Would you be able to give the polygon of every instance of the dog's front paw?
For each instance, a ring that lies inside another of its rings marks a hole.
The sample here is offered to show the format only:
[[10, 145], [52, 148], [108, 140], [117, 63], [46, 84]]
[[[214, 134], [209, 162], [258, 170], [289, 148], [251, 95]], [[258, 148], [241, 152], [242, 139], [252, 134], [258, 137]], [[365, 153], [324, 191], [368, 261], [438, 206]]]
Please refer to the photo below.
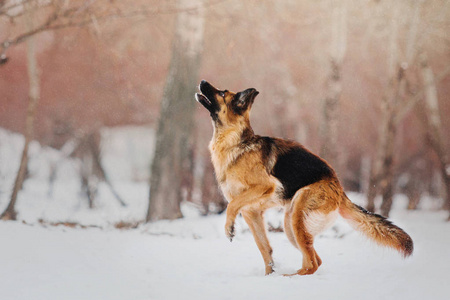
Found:
[[273, 273], [274, 272], [273, 265], [274, 264], [270, 265], [270, 264], [266, 266], [265, 269], [265, 275], [269, 275]]
[[234, 224], [227, 224], [225, 227], [225, 233], [228, 238], [230, 241], [231, 243], [235, 235], [235, 231]]

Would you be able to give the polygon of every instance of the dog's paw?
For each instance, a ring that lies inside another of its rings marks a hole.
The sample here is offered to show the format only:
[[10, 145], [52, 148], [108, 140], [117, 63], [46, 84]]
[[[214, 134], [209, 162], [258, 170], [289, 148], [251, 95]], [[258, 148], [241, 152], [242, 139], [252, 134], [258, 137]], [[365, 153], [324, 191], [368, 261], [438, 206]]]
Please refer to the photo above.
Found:
[[235, 231], [234, 224], [229, 224], [228, 226], [228, 223], [225, 227], [225, 233], [227, 237], [230, 241], [231, 243], [235, 235]]
[[292, 274], [283, 274], [283, 276], [287, 276], [304, 275], [310, 275], [315, 273], [317, 269], [318, 268], [303, 268]]
[[273, 265], [269, 265], [265, 267], [265, 274], [266, 276], [272, 274], [274, 272]]

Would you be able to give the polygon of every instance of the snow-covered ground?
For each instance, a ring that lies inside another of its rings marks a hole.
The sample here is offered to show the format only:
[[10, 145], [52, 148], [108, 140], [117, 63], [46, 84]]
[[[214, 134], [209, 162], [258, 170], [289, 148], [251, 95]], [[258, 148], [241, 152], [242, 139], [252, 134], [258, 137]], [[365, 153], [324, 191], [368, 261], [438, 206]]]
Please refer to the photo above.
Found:
[[[445, 222], [448, 213], [435, 210], [441, 203], [432, 199], [424, 199], [419, 211], [405, 211], [406, 199], [398, 194], [390, 218], [411, 235], [415, 243], [415, 251], [412, 257], [405, 260], [396, 252], [377, 246], [352, 230], [342, 219], [338, 219], [337, 224], [316, 238], [315, 246], [324, 263], [313, 276], [283, 277], [282, 273], [292, 273], [301, 267], [301, 254], [288, 241], [283, 233], [268, 232], [274, 251], [275, 273], [264, 277], [264, 266], [259, 252], [242, 218], [237, 219], [237, 235], [231, 244], [224, 234], [225, 215], [201, 217], [193, 205], [183, 204], [184, 219], [143, 224], [134, 229], [122, 230], [114, 228], [117, 221], [136, 222], [145, 218], [149, 188], [146, 183], [115, 182], [116, 188], [127, 203], [127, 207], [120, 206], [105, 186], [101, 184], [95, 209], [89, 209], [86, 201], [79, 193], [79, 182], [76, 178], [76, 161], [64, 161], [60, 167], [60, 174], [50, 195], [45, 170], [48, 161], [57, 159], [59, 154], [34, 144], [31, 153], [30, 176], [19, 195], [17, 206], [20, 222], [0, 222], [0, 299], [10, 300], [69, 299], [97, 300], [182, 299], [390, 299], [448, 299], [448, 287], [450, 264], [448, 252], [450, 248], [450, 223]], [[0, 211], [6, 206], [20, 150], [14, 150], [16, 144], [20, 146], [20, 137], [0, 131]], [[267, 221], [276, 228], [282, 221], [282, 213], [276, 210], [267, 212]], [[54, 226], [48, 223], [66, 221], [98, 226], [94, 228]], [[358, 204], [364, 204], [364, 196], [350, 192], [349, 197]]]
[[108, 229], [86, 229], [23, 224], [19, 222], [0, 222], [0, 235], [2, 242], [0, 249], [0, 281], [1, 299], [15, 300], [44, 299], [121, 299], [125, 300], [140, 299], [356, 299], [448, 299], [450, 224], [443, 222], [447, 214], [440, 212], [421, 211], [409, 212], [396, 210], [391, 218], [410, 233], [415, 242], [415, 253], [411, 258], [404, 260], [395, 252], [376, 246], [341, 223], [316, 239], [316, 248], [324, 263], [315, 274], [310, 276], [282, 277], [282, 273], [292, 273], [301, 267], [301, 254], [291, 246], [283, 233], [269, 233], [276, 264], [276, 274], [264, 276], [263, 262], [251, 235], [240, 217], [237, 226], [239, 233], [231, 244], [223, 234], [224, 215], [205, 217], [192, 215], [176, 221], [162, 221], [129, 230]]

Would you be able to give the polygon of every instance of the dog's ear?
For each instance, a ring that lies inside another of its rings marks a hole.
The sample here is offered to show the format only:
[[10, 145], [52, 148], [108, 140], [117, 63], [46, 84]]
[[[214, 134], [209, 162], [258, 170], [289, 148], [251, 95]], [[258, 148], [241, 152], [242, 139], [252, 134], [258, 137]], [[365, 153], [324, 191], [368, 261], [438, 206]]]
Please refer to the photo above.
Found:
[[236, 93], [236, 94], [232, 102], [232, 107], [235, 113], [237, 114], [241, 114], [247, 110], [251, 105], [253, 102], [255, 98], [259, 93], [256, 89], [252, 88], [250, 88], [240, 92]]

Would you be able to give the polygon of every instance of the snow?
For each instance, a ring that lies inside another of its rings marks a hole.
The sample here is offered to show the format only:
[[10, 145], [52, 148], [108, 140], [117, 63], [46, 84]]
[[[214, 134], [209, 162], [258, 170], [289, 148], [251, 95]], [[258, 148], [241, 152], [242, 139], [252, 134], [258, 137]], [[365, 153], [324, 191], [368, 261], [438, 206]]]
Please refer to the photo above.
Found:
[[[152, 127], [140, 126], [122, 126], [113, 128], [105, 128], [101, 130], [102, 142], [102, 162], [104, 163], [105, 169], [111, 180], [130, 181], [128, 180], [140, 181], [144, 181], [148, 182], [149, 178], [151, 160], [154, 149], [155, 132]], [[115, 171], [120, 169], [120, 173]]]
[[[403, 260], [397, 252], [377, 246], [352, 229], [339, 217], [334, 226], [316, 238], [315, 246], [324, 263], [314, 275], [285, 277], [281, 274], [294, 272], [301, 267], [301, 253], [291, 245], [284, 233], [269, 232], [269, 238], [274, 251], [275, 273], [265, 277], [263, 260], [242, 217], [238, 217], [236, 226], [237, 234], [232, 243], [224, 235], [225, 215], [202, 217], [193, 204], [183, 204], [184, 219], [141, 224], [135, 229], [119, 230], [114, 227], [117, 222], [138, 222], [145, 217], [148, 198], [148, 187], [146, 183], [123, 180], [114, 182], [115, 186], [129, 206], [121, 207], [105, 185], [101, 185], [95, 209], [89, 209], [86, 201], [79, 192], [80, 185], [76, 177], [77, 161], [64, 159], [54, 185], [53, 193], [49, 194], [47, 161], [58, 159], [59, 153], [34, 143], [31, 151], [30, 176], [19, 195], [17, 206], [20, 221], [0, 222], [0, 299], [13, 300], [68, 299], [98, 300], [195, 299], [393, 299], [448, 299], [448, 283], [450, 267], [448, 252], [450, 248], [450, 223], [446, 222], [447, 212], [436, 210], [440, 201], [432, 198], [423, 198], [420, 211], [406, 211], [406, 197], [397, 194], [390, 219], [409, 233], [415, 242], [415, 251], [412, 257]], [[6, 207], [20, 152], [20, 137], [0, 130], [0, 211]], [[266, 213], [267, 222], [276, 227], [282, 224], [282, 211], [271, 210]], [[54, 226], [49, 223], [67, 221], [97, 226], [93, 228]], [[362, 194], [349, 193], [349, 198], [359, 204], [364, 204], [365, 200]]]
[[396, 211], [392, 219], [405, 228], [415, 240], [415, 253], [411, 258], [404, 260], [395, 252], [376, 246], [339, 222], [337, 228], [345, 235], [338, 239], [332, 229], [316, 239], [316, 248], [324, 262], [314, 276], [282, 277], [282, 273], [294, 273], [301, 265], [301, 254], [291, 246], [283, 233], [268, 233], [274, 252], [276, 274], [265, 276], [263, 262], [251, 235], [239, 217], [237, 227], [239, 232], [231, 244], [222, 233], [225, 220], [223, 215], [206, 217], [192, 216], [174, 221], [162, 221], [129, 230], [105, 229], [88, 229], [33, 225], [27, 225], [20, 222], [0, 222], [0, 235], [3, 241], [0, 258], [0, 287], [3, 299], [19, 300], [34, 299], [286, 299], [448, 299], [447, 285], [450, 262], [448, 258], [450, 224], [443, 222], [445, 214], [441, 212], [420, 211], [414, 212]]

